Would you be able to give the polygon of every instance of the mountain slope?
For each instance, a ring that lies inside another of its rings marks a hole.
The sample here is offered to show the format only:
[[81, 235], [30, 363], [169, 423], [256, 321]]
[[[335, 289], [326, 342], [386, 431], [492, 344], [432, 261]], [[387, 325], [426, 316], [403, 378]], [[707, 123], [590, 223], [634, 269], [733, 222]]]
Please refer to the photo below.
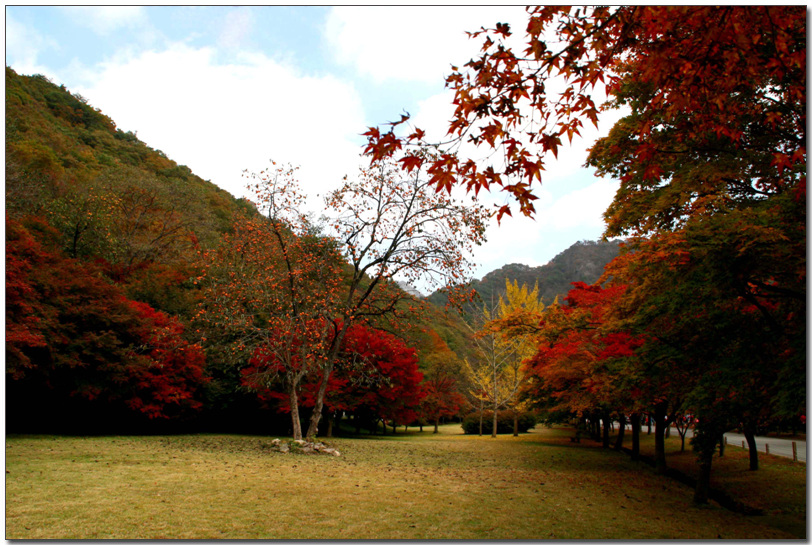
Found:
[[[602, 275], [604, 266], [618, 255], [620, 241], [579, 241], [558, 255], [545, 265], [537, 267], [532, 267], [522, 264], [508, 264], [485, 275], [482, 279], [472, 282], [471, 286], [477, 293], [481, 301], [489, 304], [497, 302], [500, 295], [505, 292], [505, 280], [516, 281], [520, 284], [526, 284], [531, 287], [538, 283], [540, 293], [545, 303], [549, 304], [558, 296], [560, 303], [571, 287], [572, 282], [582, 281], [590, 284], [596, 281]], [[437, 305], [446, 305], [447, 297], [441, 292], [435, 292], [427, 299]]]

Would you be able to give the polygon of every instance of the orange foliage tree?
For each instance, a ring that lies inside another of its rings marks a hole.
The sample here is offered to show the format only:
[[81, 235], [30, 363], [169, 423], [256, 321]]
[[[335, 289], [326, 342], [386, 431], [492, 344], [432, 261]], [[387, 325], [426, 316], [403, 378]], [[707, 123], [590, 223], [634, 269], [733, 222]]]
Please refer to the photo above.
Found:
[[230, 332], [218, 337], [218, 341], [231, 336], [235, 353], [241, 350], [265, 359], [270, 376], [283, 376], [288, 386], [295, 436], [299, 436], [296, 397], [302, 378], [311, 373], [321, 376], [306, 437], [316, 436], [332, 371], [339, 359], [345, 335], [351, 326], [387, 317], [397, 318], [413, 299], [397, 287], [395, 279], [462, 284], [470, 271], [469, 254], [484, 238], [485, 214], [481, 207], [459, 204], [447, 195], [437, 193], [417, 170], [403, 177], [388, 163], [361, 172], [357, 180], [347, 181], [327, 197], [326, 227], [334, 236], [324, 236], [302, 211], [302, 196], [297, 192], [293, 168], [279, 167], [253, 175], [258, 208], [266, 219], [241, 222], [209, 258], [210, 272], [200, 318], [209, 322], [209, 330]]
[[[610, 97], [620, 97], [630, 82], [650, 90], [650, 100], [640, 104], [640, 122], [633, 128], [634, 143], [627, 152], [638, 159], [647, 180], [669, 186], [675, 181], [646, 160], [660, 151], [657, 138], [663, 124], [676, 127], [678, 139], [671, 142], [710, 158], [720, 143], [764, 155], [762, 175], [768, 188], [785, 170], [798, 168], [806, 163], [805, 124], [806, 10], [801, 6], [628, 6], [620, 7], [529, 7], [524, 51], [514, 51], [505, 41], [513, 33], [506, 23], [469, 34], [482, 40], [481, 54], [460, 68], [454, 67], [445, 84], [455, 92], [455, 111], [447, 129], [451, 140], [442, 145], [438, 156], [427, 161], [409, 147], [424, 140], [426, 134], [418, 128], [399, 135], [397, 129], [409, 119], [404, 116], [384, 131], [376, 127], [369, 128], [366, 152], [374, 162], [406, 149], [402, 162], [404, 170], [427, 163], [432, 183], [446, 190], [457, 184], [474, 191], [499, 187], [516, 199], [523, 213], [533, 215], [534, 183], [541, 182], [547, 154], [556, 155], [565, 137], [571, 141], [588, 121], [596, 125], [601, 105], [595, 101], [597, 92], [603, 86]], [[500, 161], [482, 165], [457, 153], [463, 141], [492, 150]], [[509, 203], [499, 208], [498, 215], [511, 212]], [[727, 177], [713, 181], [718, 185], [731, 184]]]
[[302, 379], [319, 369], [340, 327], [334, 320], [338, 308], [342, 277], [341, 261], [332, 240], [319, 235], [315, 228], [300, 211], [303, 199], [297, 188], [293, 169], [281, 167], [258, 175], [260, 181], [253, 187], [261, 204], [262, 218], [237, 218], [231, 233], [224, 236], [218, 248], [203, 255], [206, 264], [205, 287], [196, 321], [205, 326], [209, 343], [229, 345], [232, 356], [239, 358], [250, 357], [253, 374], [248, 381], [259, 389], [268, 387], [280, 379], [288, 396], [294, 439], [302, 439], [298, 397]]

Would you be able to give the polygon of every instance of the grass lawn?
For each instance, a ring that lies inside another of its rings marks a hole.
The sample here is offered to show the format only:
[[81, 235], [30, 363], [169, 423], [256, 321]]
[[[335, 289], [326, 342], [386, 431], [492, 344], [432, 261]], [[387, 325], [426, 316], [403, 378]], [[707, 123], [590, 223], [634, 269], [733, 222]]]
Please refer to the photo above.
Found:
[[[717, 506], [693, 507], [691, 488], [654, 474], [650, 467], [632, 463], [626, 455], [602, 449], [587, 439], [579, 445], [569, 442], [570, 431], [540, 428], [519, 438], [463, 436], [459, 425], [447, 425], [435, 436], [430, 430], [384, 436], [332, 439], [342, 456], [280, 454], [269, 450], [270, 437], [215, 435], [96, 437], [11, 436], [6, 439], [6, 539], [381, 539], [525, 539], [800, 538], [793, 524], [779, 524], [769, 516], [742, 516]], [[776, 470], [763, 458], [764, 478], [751, 474], [728, 478], [731, 487], [768, 487], [776, 475], [803, 493], [799, 505], [796, 496], [783, 500], [773, 491], [749, 494], [777, 503], [777, 514], [796, 520], [805, 533], [805, 465], [779, 462]], [[729, 447], [725, 462], [739, 468]]]

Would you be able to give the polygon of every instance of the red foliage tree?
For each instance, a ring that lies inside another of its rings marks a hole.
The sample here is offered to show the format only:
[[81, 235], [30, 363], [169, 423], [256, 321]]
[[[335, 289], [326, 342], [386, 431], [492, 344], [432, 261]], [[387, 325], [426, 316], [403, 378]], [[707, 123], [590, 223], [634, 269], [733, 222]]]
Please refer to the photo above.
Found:
[[420, 416], [425, 420], [434, 424], [434, 433], [438, 433], [438, 427], [441, 418], [455, 416], [466, 403], [464, 396], [459, 393], [457, 382], [455, 378], [446, 374], [438, 374], [426, 380], [422, 385], [425, 397], [420, 406]]
[[107, 282], [92, 266], [64, 256], [54, 243], [57, 238], [51, 228], [42, 220], [30, 219], [22, 223], [6, 219], [6, 243], [9, 287], [6, 314], [7, 329], [6, 368], [10, 396], [16, 399], [32, 392], [49, 392], [51, 397], [81, 399], [139, 413], [152, 418], [168, 418], [199, 409], [201, 405], [194, 397], [203, 381], [203, 354], [200, 347], [183, 340], [183, 328], [177, 320], [146, 305], [126, 299], [117, 287]]
[[[338, 362], [329, 379], [324, 404], [328, 411], [334, 414], [344, 412], [358, 419], [389, 422], [399, 425], [409, 424], [417, 418], [417, 409], [424, 394], [420, 387], [422, 375], [418, 370], [416, 352], [393, 335], [357, 324], [348, 329], [344, 338]], [[249, 367], [243, 370], [245, 384], [258, 391], [261, 398], [270, 402], [276, 402], [281, 411], [289, 412], [291, 408], [289, 396], [285, 393], [256, 382], [255, 378], [272, 371], [271, 367], [279, 365], [268, 351], [259, 348], [251, 359]], [[301, 394], [298, 400], [301, 407], [314, 407], [318, 393], [320, 374], [312, 371], [303, 381]]]
[[[438, 190], [458, 185], [474, 191], [498, 186], [515, 198], [524, 214], [533, 214], [534, 182], [540, 183], [548, 154], [556, 155], [563, 139], [576, 137], [586, 121], [596, 125], [601, 104], [596, 103], [597, 90], [604, 86], [612, 99], [623, 95], [629, 82], [652, 93], [641, 105], [640, 120], [627, 152], [636, 159], [631, 172], [640, 172], [656, 186], [673, 184], [666, 172], [647, 160], [663, 150], [656, 139], [663, 126], [677, 128], [671, 140], [711, 159], [726, 144], [758, 157], [758, 176], [767, 192], [786, 184], [785, 172], [805, 166], [806, 10], [801, 6], [668, 6], [576, 7], [529, 7], [525, 51], [515, 52], [505, 40], [513, 33], [506, 23], [469, 34], [482, 40], [481, 54], [447, 76], [446, 85], [455, 92], [455, 111], [447, 129], [451, 138], [430, 161], [409, 149], [400, 162], [407, 171], [425, 164]], [[423, 141], [426, 133], [416, 128], [400, 136], [395, 131], [409, 119], [404, 115], [386, 131], [370, 127], [366, 152], [375, 162]], [[485, 148], [495, 160], [483, 165], [457, 154], [457, 147], [465, 141]], [[741, 179], [726, 177], [709, 181], [713, 187], [740, 186]], [[511, 212], [509, 203], [499, 209], [499, 215]], [[679, 179], [673, 187], [681, 192]]]
[[526, 364], [529, 377], [528, 393], [538, 399], [552, 399], [552, 409], [572, 412], [581, 417], [588, 415], [604, 419], [604, 443], [608, 446], [608, 420], [613, 412], [624, 415], [628, 410], [634, 410], [633, 401], [637, 376], [634, 364], [635, 349], [641, 345], [642, 338], [614, 329], [607, 319], [607, 312], [625, 290], [625, 286], [604, 287], [575, 282], [566, 299], [568, 304], [563, 306], [555, 304], [548, 307], [540, 327], [538, 353]]

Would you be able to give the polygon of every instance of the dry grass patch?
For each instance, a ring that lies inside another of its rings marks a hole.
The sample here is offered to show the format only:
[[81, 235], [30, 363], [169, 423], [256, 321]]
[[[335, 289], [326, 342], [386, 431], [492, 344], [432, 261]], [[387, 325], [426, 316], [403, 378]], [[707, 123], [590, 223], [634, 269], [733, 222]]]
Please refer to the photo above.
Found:
[[518, 438], [462, 436], [459, 426], [447, 426], [436, 436], [429, 431], [370, 438], [331, 440], [343, 456], [281, 454], [269, 450], [270, 438], [248, 436], [198, 435], [163, 437], [8, 437], [6, 444], [6, 539], [253, 539], [528, 539], [559, 538], [581, 539], [690, 538], [790, 538], [795, 536], [758, 523], [760, 517], [744, 517], [717, 507], [696, 508], [691, 505], [692, 490], [646, 471], [614, 452], [569, 444], [567, 432], [544, 429]]

